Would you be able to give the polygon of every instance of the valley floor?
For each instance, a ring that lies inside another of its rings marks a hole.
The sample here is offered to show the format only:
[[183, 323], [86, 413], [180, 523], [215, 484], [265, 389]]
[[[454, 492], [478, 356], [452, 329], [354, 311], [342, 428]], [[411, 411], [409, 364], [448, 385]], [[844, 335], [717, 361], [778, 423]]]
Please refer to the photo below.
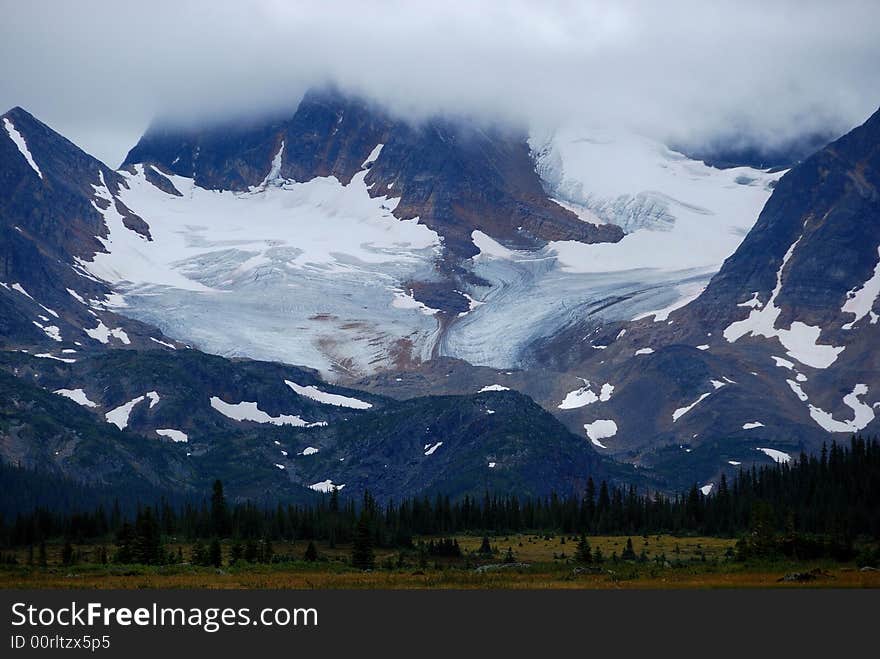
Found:
[[[880, 588], [880, 571], [850, 563], [782, 560], [742, 563], [730, 558], [735, 540], [706, 537], [641, 536], [632, 538], [636, 554], [644, 554], [641, 560], [624, 561], [617, 558], [626, 545], [626, 536], [601, 536], [588, 538], [593, 549], [600, 548], [606, 559], [599, 565], [579, 565], [572, 560], [578, 539], [524, 534], [492, 537], [493, 556], [477, 555], [481, 537], [456, 536], [463, 553], [461, 558], [420, 557], [416, 551], [376, 550], [376, 568], [371, 571], [354, 570], [348, 562], [352, 547], [318, 545], [319, 560], [311, 563], [301, 559], [307, 543], [275, 543], [275, 562], [268, 564], [239, 563], [233, 566], [197, 567], [184, 562], [161, 566], [103, 564], [90, 563], [88, 557], [97, 553], [98, 546], [80, 546], [76, 548], [84, 562], [77, 565], [60, 565], [60, 546], [49, 546], [46, 567], [27, 566], [27, 551], [15, 552], [17, 564], [0, 567], [0, 588], [80, 589], [85, 588], [124, 589], [162, 588], [215, 589], [682, 589], [806, 587], [815, 588]], [[167, 544], [166, 549], [188, 555], [189, 545]], [[503, 562], [509, 546], [515, 563]], [[224, 543], [224, 560], [230, 547]]]

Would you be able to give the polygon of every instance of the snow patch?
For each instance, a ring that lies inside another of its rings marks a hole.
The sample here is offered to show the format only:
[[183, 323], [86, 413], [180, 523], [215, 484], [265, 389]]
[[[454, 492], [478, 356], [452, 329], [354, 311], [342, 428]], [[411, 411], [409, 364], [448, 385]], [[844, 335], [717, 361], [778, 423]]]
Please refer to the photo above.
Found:
[[509, 391], [509, 388], [499, 384], [491, 384], [493, 385], [488, 385], [481, 388], [478, 393], [498, 391]]
[[425, 456], [429, 456], [433, 454], [440, 446], [442, 446], [443, 442], [442, 441], [434, 444], [429, 447], [424, 453]]
[[757, 448], [755, 449], [764, 453], [778, 463], [787, 463], [791, 460], [791, 456], [789, 454], [779, 450], [770, 448]]
[[830, 432], [841, 432], [852, 433], [860, 431], [875, 419], [875, 413], [872, 406], [863, 402], [859, 398], [868, 394], [868, 386], [864, 384], [856, 384], [851, 392], [843, 397], [844, 404], [853, 410], [853, 420], [838, 421], [829, 413], [811, 404], [809, 407], [811, 418], [824, 429]]
[[576, 409], [594, 403], [598, 401], [605, 402], [609, 400], [615, 387], [609, 383], [603, 384], [598, 395], [593, 392], [589, 381], [584, 380], [584, 386], [576, 390], [567, 393], [564, 399], [558, 406], [559, 409]]
[[341, 491], [345, 486], [345, 484], [334, 484], [332, 480], [328, 479], [328, 480], [323, 481], [310, 485], [309, 488], [315, 491], [324, 493], [328, 493], [334, 490]]
[[782, 287], [784, 269], [802, 238], [801, 235], [788, 249], [777, 272], [776, 285], [764, 307], [753, 307], [745, 319], [731, 323], [723, 332], [724, 337], [730, 344], [747, 335], [769, 338], [776, 337], [785, 348], [789, 356], [806, 365], [821, 369], [828, 368], [845, 348], [817, 343], [821, 333], [821, 327], [808, 325], [799, 321], [794, 321], [788, 329], [776, 328], [776, 322], [782, 310], [775, 303]]
[[60, 342], [63, 340], [59, 329], [56, 325], [44, 325], [36, 321], [32, 321], [34, 325], [40, 329], [50, 338], [55, 341]]
[[39, 358], [49, 359], [58, 361], [69, 364], [76, 363], [75, 359], [57, 357], [49, 353], [41, 353], [39, 354], [35, 354], [32, 356]]
[[43, 179], [42, 172], [33, 158], [31, 153], [24, 138], [15, 127], [13, 123], [8, 118], [4, 118], [4, 125], [9, 136], [16, 145], [18, 149], [29, 165], [34, 170], [41, 180]]
[[786, 381], [790, 388], [795, 394], [802, 402], [806, 402], [809, 397], [803, 390], [799, 383], [794, 380], [788, 379]]
[[233, 404], [228, 403], [213, 395], [210, 400], [211, 407], [228, 418], [238, 421], [249, 421], [280, 426], [287, 425], [298, 427], [309, 427], [326, 426], [327, 422], [316, 422], [310, 423], [295, 415], [286, 415], [282, 414], [277, 417], [273, 417], [261, 410], [256, 402], [249, 402], [245, 401]]
[[105, 418], [108, 422], [117, 426], [120, 430], [124, 430], [128, 425], [130, 415], [134, 407], [149, 397], [151, 401], [150, 406], [152, 408], [158, 400], [158, 395], [154, 392], [150, 392], [135, 398], [120, 406], [109, 411], [105, 414]]
[[12, 289], [24, 295], [33, 301], [35, 299], [25, 290], [21, 284], [16, 282], [11, 285]]
[[764, 423], [757, 421], [749, 422], [743, 424], [742, 429], [745, 430], [756, 429], [754, 428], [764, 427]]
[[157, 429], [156, 433], [161, 436], [170, 438], [175, 442], [181, 442], [185, 443], [188, 442], [188, 435], [180, 430], [172, 429]]
[[324, 392], [314, 386], [303, 386], [288, 380], [284, 380], [285, 384], [298, 394], [324, 404], [355, 409], [368, 409], [372, 407], [371, 403], [365, 402], [358, 399], [341, 395]]
[[[841, 329], [850, 330], [859, 321], [871, 312], [874, 305], [880, 295], [880, 261], [879, 259], [872, 275], [860, 288], [851, 290], [847, 294], [847, 299], [841, 308], [842, 313], [849, 313], [855, 316], [852, 321], [843, 325]], [[872, 314], [870, 323], [876, 324], [878, 316]], [[880, 247], [878, 247], [878, 255], [880, 255]]]
[[684, 407], [678, 408], [673, 412], [672, 417], [674, 423], [685, 414], [687, 413], [706, 398], [711, 395], [712, 392], [708, 392], [701, 395], [692, 403]]
[[600, 419], [583, 425], [588, 437], [593, 444], [601, 448], [608, 448], [600, 440], [609, 438], [615, 436], [618, 430], [618, 427], [615, 421], [610, 419]]
[[98, 406], [94, 401], [90, 400], [84, 390], [80, 388], [75, 389], [59, 389], [54, 391], [53, 393], [66, 397], [84, 407], [94, 408]]
[[103, 344], [108, 344], [112, 336], [127, 346], [131, 343], [127, 334], [122, 328], [115, 328], [111, 329], [104, 325], [103, 321], [99, 320], [97, 327], [91, 329], [83, 328], [84, 332], [93, 339], [97, 340]]
[[362, 168], [366, 168], [377, 160], [385, 144], [381, 143], [376, 145], [361, 166]]

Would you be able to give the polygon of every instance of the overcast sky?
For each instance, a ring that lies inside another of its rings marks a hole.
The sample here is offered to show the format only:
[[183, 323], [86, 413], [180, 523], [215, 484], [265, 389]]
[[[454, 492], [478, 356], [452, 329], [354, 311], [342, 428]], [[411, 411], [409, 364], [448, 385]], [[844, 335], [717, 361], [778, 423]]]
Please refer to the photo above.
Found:
[[155, 115], [214, 118], [230, 113], [295, 105], [305, 88], [329, 79], [380, 101], [414, 119], [435, 112], [465, 113], [542, 125], [573, 120], [595, 123], [622, 122], [667, 141], [693, 146], [722, 139], [749, 144], [776, 144], [814, 131], [842, 132], [861, 122], [880, 105], [880, 3], [876, 0], [709, 1], [527, 2], [471, 2], [452, 0], [425, 2], [261, 0], [250, 2], [87, 0], [0, 0], [0, 112], [19, 104], [110, 165], [116, 167]]

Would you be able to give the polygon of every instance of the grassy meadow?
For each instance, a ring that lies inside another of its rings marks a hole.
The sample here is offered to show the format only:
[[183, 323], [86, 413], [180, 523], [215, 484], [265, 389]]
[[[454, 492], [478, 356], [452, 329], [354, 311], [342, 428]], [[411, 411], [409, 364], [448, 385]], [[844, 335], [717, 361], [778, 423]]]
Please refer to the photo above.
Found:
[[[230, 543], [223, 543], [222, 567], [197, 567], [188, 562], [192, 545], [168, 541], [164, 547], [180, 560], [161, 566], [101, 564], [102, 547], [112, 553], [113, 545], [75, 545], [76, 558], [74, 564], [62, 565], [60, 544], [46, 546], [46, 565], [32, 564], [28, 549], [5, 554], [7, 560], [0, 570], [0, 588], [205, 588], [230, 589], [275, 588], [308, 589], [550, 589], [812, 587], [880, 587], [880, 571], [862, 570], [856, 565], [822, 561], [800, 562], [791, 560], [743, 562], [733, 560], [735, 540], [715, 537], [631, 536], [637, 560], [619, 560], [629, 536], [589, 536], [593, 553], [599, 548], [604, 558], [601, 564], [581, 565], [573, 561], [579, 538], [573, 536], [522, 534], [491, 537], [492, 555], [479, 554], [482, 536], [456, 535], [462, 557], [431, 556], [417, 550], [375, 550], [375, 569], [366, 572], [350, 566], [351, 545], [317, 543], [318, 561], [303, 561], [307, 542], [273, 543], [273, 563], [249, 563], [241, 561], [229, 566]], [[784, 580], [797, 572], [799, 579]]]

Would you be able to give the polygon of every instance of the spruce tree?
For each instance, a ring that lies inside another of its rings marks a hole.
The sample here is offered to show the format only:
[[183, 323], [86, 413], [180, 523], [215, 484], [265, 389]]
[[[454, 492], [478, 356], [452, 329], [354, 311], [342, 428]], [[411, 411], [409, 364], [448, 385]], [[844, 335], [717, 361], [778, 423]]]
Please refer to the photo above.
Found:
[[163, 562], [164, 554], [161, 542], [161, 531], [157, 520], [151, 508], [147, 506], [137, 514], [134, 533], [135, 533], [133, 558], [135, 562], [143, 564], [158, 564]]
[[212, 534], [218, 537], [226, 537], [229, 532], [229, 514], [223, 490], [222, 482], [219, 479], [214, 482], [211, 503], [211, 512]]
[[303, 557], [305, 561], [310, 562], [314, 562], [318, 560], [318, 553], [315, 545], [313, 541], [310, 541], [307, 547]]
[[220, 567], [222, 563], [222, 549], [218, 538], [214, 537], [211, 541], [208, 551], [208, 564], [212, 565], [216, 567]]
[[242, 544], [239, 540], [235, 540], [230, 548], [229, 564], [234, 565], [238, 562], [242, 560], [244, 553], [244, 549]]
[[585, 534], [582, 534], [579, 541], [574, 558], [576, 562], [583, 564], [590, 564], [593, 562], [593, 558], [591, 548]]
[[375, 559], [374, 557], [372, 535], [364, 513], [362, 513], [356, 529], [352, 552], [352, 563], [353, 567], [363, 570], [373, 570]]
[[63, 546], [61, 556], [62, 564], [66, 566], [72, 565], [74, 562], [74, 551], [69, 539], [66, 539]]
[[115, 560], [117, 563], [128, 564], [135, 562], [135, 532], [133, 527], [128, 522], [124, 522], [117, 533], [116, 540], [117, 550]]

